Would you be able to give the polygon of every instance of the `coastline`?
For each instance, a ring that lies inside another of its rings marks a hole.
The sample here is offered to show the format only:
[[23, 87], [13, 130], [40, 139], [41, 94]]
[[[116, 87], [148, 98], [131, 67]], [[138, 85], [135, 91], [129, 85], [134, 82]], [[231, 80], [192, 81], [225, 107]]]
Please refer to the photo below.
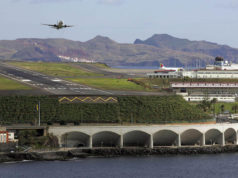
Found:
[[160, 147], [151, 149], [149, 148], [104, 148], [82, 149], [75, 149], [64, 151], [52, 151], [42, 152], [38, 151], [28, 152], [3, 153], [0, 153], [0, 163], [7, 162], [11, 162], [27, 160], [36, 161], [53, 161], [57, 160], [62, 161], [66, 161], [75, 158], [81, 159], [79, 158], [98, 157], [108, 157], [131, 156], [141, 156], [164, 155], [182, 155], [205, 154], [210, 154], [229, 153], [233, 153], [238, 152], [238, 145], [233, 145], [219, 146], [215, 146], [206, 146], [202, 147], [198, 146], [196, 147]]

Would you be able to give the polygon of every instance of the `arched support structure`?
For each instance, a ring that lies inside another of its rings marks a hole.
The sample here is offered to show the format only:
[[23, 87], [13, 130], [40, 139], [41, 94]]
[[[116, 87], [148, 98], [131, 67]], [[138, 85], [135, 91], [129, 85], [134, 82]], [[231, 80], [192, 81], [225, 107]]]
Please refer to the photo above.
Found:
[[155, 146], [176, 146], [180, 145], [178, 143], [178, 134], [170, 130], [163, 130], [156, 132], [153, 136], [154, 147]]
[[120, 135], [116, 134], [117, 133], [106, 131], [101, 132], [97, 133], [92, 136], [92, 146], [95, 147], [120, 147], [121, 142], [120, 137]]
[[124, 147], [150, 147], [152, 146], [153, 148], [151, 141], [153, 140], [151, 136], [147, 133], [140, 131], [132, 131], [130, 132], [129, 132], [123, 135], [123, 141]]
[[225, 139], [225, 144], [236, 144], [237, 140], [237, 136], [236, 131], [232, 128], [227, 129], [224, 133]]
[[205, 133], [206, 142], [205, 140], [207, 146], [208, 145], [214, 145], [216, 144], [225, 145], [224, 135], [225, 134], [220, 131], [216, 129], [211, 129], [209, 130]]
[[203, 145], [203, 141], [204, 143], [203, 138], [204, 140], [203, 134], [199, 131], [195, 129], [191, 129], [184, 131], [181, 135], [181, 145], [184, 146], [200, 145]]
[[90, 136], [81, 132], [68, 132], [70, 133], [66, 133], [62, 135], [61, 140], [62, 147], [71, 147], [69, 148], [76, 147], [89, 147], [90, 145], [89, 140]]

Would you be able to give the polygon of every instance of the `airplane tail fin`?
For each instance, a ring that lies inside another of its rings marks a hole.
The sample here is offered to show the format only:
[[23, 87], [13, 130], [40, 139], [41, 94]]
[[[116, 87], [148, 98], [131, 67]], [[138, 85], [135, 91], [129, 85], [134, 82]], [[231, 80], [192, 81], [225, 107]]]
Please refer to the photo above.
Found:
[[164, 68], [165, 67], [161, 62], [160, 64], [160, 68]]

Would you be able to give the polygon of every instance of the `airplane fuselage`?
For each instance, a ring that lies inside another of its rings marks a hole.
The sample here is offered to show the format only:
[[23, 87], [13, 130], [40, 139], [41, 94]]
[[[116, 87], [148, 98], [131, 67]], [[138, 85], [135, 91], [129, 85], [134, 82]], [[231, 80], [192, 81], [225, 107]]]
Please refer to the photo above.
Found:
[[72, 25], [64, 25], [63, 21], [59, 21], [59, 22], [56, 23], [58, 24], [42, 24], [45, 25], [49, 26], [58, 30], [63, 28], [72, 27]]

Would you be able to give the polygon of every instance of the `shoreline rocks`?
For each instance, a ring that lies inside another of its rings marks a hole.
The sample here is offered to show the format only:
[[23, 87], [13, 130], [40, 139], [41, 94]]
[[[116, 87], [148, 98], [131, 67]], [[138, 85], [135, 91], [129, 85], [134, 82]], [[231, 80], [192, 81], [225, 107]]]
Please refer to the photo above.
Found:
[[232, 153], [238, 152], [238, 145], [229, 145], [225, 146], [220, 146], [188, 147], [160, 147], [152, 149], [146, 148], [104, 148], [82, 149], [74, 149], [66, 151], [58, 151], [40, 152], [34, 151], [36, 152], [28, 152], [2, 153], [0, 155], [0, 162], [8, 162], [28, 160], [39, 161], [47, 161], [62, 160], [60, 161], [69, 160], [75, 158], [99, 157], [107, 157], [130, 156], [139, 156], [162, 155], [179, 155], [179, 154], [183, 155], [206, 154]]

